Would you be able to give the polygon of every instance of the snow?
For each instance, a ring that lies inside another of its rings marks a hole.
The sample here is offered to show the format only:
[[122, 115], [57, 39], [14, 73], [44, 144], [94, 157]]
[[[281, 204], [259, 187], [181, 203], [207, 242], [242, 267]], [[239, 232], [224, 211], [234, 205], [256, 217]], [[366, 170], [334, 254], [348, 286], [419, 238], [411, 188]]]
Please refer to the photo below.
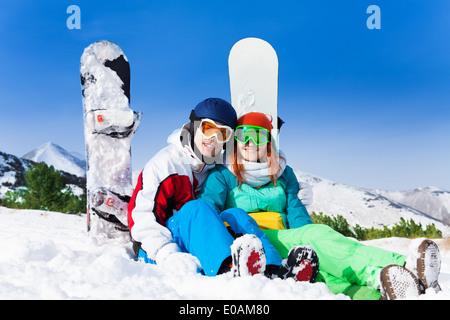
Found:
[[[252, 300], [315, 299], [340, 300], [349, 298], [343, 295], [333, 295], [323, 283], [299, 283], [292, 280], [271, 280], [259, 275], [252, 277], [232, 278], [230, 274], [213, 277], [207, 277], [196, 274], [173, 274], [157, 266], [134, 261], [130, 244], [121, 244], [116, 241], [88, 236], [86, 230], [86, 216], [70, 215], [54, 212], [31, 210], [17, 210], [0, 207], [0, 299], [159, 299]], [[429, 290], [417, 299], [450, 299], [450, 241], [438, 240], [442, 256], [442, 266], [439, 282], [443, 291], [439, 293]], [[409, 253], [414, 240], [399, 238], [371, 240], [366, 243], [405, 254]]]

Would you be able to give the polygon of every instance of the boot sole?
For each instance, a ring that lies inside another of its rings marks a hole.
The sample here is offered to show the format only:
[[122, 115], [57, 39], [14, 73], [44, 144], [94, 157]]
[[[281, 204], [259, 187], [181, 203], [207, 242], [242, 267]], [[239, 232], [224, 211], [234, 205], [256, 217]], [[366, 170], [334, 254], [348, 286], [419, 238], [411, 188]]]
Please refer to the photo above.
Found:
[[438, 279], [441, 265], [441, 261], [439, 249], [436, 243], [430, 240], [424, 240], [419, 247], [419, 257], [417, 260], [417, 274], [420, 280], [422, 281], [426, 288], [433, 288], [437, 292], [441, 291], [440, 284], [439, 286]]
[[381, 291], [383, 296], [388, 300], [406, 299], [418, 296], [421, 294], [419, 282], [415, 275], [410, 271], [403, 267], [396, 265], [389, 265], [382, 269], [380, 275]]

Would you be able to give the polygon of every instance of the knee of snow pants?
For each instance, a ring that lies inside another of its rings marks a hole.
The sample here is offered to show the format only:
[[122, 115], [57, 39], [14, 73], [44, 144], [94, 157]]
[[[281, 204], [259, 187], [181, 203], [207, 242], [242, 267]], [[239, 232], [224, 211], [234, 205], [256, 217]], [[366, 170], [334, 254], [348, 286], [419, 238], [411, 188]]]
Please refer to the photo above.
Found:
[[258, 237], [261, 241], [263, 245], [265, 251], [266, 257], [266, 265], [274, 265], [281, 266], [282, 259], [279, 253], [275, 247], [271, 243], [265, 233], [261, 231], [258, 225], [254, 219], [245, 211], [239, 208], [232, 208], [224, 211], [219, 215], [223, 221], [228, 223], [235, 233], [252, 234]]
[[206, 276], [215, 276], [224, 260], [231, 255], [231, 251], [230, 247], [234, 240], [226, 228], [222, 220], [212, 205], [204, 200], [192, 200], [184, 205], [176, 214], [166, 221], [166, 226], [172, 233], [174, 241], [178, 244], [182, 251], [190, 253], [198, 258]]

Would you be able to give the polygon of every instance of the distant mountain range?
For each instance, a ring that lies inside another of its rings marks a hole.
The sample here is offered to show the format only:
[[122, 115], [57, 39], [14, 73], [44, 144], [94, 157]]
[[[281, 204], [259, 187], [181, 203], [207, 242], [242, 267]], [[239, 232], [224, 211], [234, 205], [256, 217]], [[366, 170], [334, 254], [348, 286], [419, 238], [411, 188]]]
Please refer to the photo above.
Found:
[[401, 217], [407, 220], [411, 219], [423, 226], [433, 223], [444, 233], [450, 236], [450, 192], [432, 187], [418, 188], [405, 191], [388, 191], [357, 188], [338, 183], [299, 171], [295, 171], [299, 180], [307, 182], [311, 184], [314, 194], [313, 202], [309, 208], [309, 212], [323, 213], [332, 216], [341, 215], [352, 225], [358, 224], [364, 227], [371, 227], [380, 228], [399, 222]]
[[[358, 224], [364, 227], [372, 227], [381, 228], [385, 225], [389, 226], [400, 221], [400, 216], [407, 220], [412, 219], [423, 226], [433, 223], [445, 234], [450, 235], [450, 191], [443, 190], [432, 187], [425, 187], [402, 191], [375, 190], [358, 188], [341, 184], [296, 170], [296, 175], [300, 181], [305, 181], [311, 184], [314, 194], [314, 200], [308, 212], [322, 212], [327, 215], [341, 215], [352, 225]], [[61, 171], [68, 182], [83, 189], [85, 188], [85, 179], [86, 163], [82, 156], [67, 151], [58, 145], [49, 142], [29, 152], [20, 158], [16, 156], [0, 152], [0, 199], [4, 197], [5, 192], [24, 185], [24, 172], [35, 163], [43, 161]], [[138, 176], [135, 171], [132, 176]]]

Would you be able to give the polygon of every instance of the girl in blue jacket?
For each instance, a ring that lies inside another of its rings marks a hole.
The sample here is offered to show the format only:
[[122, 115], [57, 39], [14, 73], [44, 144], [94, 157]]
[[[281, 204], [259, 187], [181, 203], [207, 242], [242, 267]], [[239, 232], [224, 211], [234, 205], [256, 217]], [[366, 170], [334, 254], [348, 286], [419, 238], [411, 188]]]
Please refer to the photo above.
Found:
[[[440, 265], [439, 252], [435, 243], [427, 240], [422, 243], [418, 255], [423, 258], [408, 263], [408, 267], [417, 271], [418, 277], [404, 267], [408, 257], [402, 255], [359, 243], [344, 236], [325, 225], [313, 224], [305, 207], [298, 198], [299, 183], [291, 167], [287, 166], [284, 156], [278, 154], [274, 145], [270, 140], [270, 132], [273, 128], [270, 119], [262, 113], [252, 112], [239, 118], [235, 133], [235, 145], [234, 152], [228, 154], [225, 165], [217, 165], [207, 178], [198, 197], [211, 203], [218, 212], [233, 208], [241, 208], [252, 216], [282, 257], [286, 258], [293, 247], [301, 245], [313, 247], [319, 259], [319, 273], [317, 280], [324, 281], [333, 293], [343, 293], [355, 299], [380, 299], [382, 290], [383, 297], [390, 299], [403, 298], [412, 292], [418, 295], [427, 287], [439, 288], [437, 281]], [[431, 273], [424, 272], [425, 268]]]

